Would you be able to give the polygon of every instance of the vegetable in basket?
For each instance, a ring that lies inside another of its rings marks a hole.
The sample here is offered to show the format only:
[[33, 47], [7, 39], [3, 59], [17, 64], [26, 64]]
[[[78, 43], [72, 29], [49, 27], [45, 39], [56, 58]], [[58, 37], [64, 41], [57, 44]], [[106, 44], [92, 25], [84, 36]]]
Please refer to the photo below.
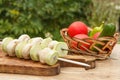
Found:
[[[96, 39], [100, 37], [113, 37], [114, 33], [115, 35], [116, 30], [116, 26], [112, 23], [107, 23], [109, 24], [105, 24], [103, 27], [103, 30], [100, 32], [98, 32], [92, 36], [94, 37], [92, 38]], [[96, 44], [94, 45], [100, 48], [104, 47], [103, 46], [99, 44]], [[91, 46], [91, 50], [97, 51], [96, 50], [96, 49], [92, 47]], [[109, 41], [104, 41], [106, 43]], [[99, 33], [99, 34], [98, 35], [98, 33]], [[97, 36], [97, 37], [96, 38], [96, 36]]]
[[99, 37], [108, 36], [113, 36], [115, 34], [116, 30], [116, 26], [112, 23], [109, 23], [105, 25], [104, 24], [103, 29]]
[[[116, 31], [116, 27], [113, 23], [110, 23], [106, 24], [102, 25], [104, 26], [97, 28], [99, 27], [95, 27], [91, 33], [90, 33], [93, 39], [97, 39], [99, 37], [105, 37], [105, 36], [109, 37], [114, 35]], [[96, 34], [95, 32], [96, 29]], [[100, 29], [101, 27], [101, 31]], [[99, 28], [99, 32], [98, 30]], [[97, 33], [97, 31], [98, 31], [98, 32]], [[93, 34], [95, 35], [92, 35]]]
[[80, 21], [76, 21], [71, 24], [70, 25], [68, 28], [68, 35], [71, 37], [73, 37], [78, 34], [88, 34], [88, 29], [86, 24]]
[[90, 37], [94, 36], [97, 32], [101, 32], [103, 28], [104, 22], [102, 22], [102, 24], [98, 27], [94, 27], [92, 31], [91, 31], [89, 35]]
[[[90, 45], [85, 42], [86, 41], [82, 42], [81, 43], [80, 41], [78, 46], [78, 42], [74, 41], [71, 43], [71, 45], [74, 49], [74, 47], [78, 47], [82, 50], [85, 50], [85, 48], [89, 48]], [[78, 34], [73, 37], [74, 38], [82, 40], [90, 37], [87, 36], [89, 35], [83, 34]]]

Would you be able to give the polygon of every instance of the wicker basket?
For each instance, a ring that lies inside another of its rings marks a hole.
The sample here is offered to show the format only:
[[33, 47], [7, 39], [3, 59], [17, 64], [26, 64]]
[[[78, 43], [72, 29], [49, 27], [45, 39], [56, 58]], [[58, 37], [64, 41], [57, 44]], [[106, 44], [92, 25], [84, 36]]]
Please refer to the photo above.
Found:
[[[73, 54], [74, 53], [76, 55], [87, 55], [96, 57], [98, 59], [105, 59], [109, 57], [112, 52], [113, 48], [117, 42], [119, 35], [119, 33], [115, 33], [112, 37], [101, 37], [96, 40], [92, 38], [81, 39], [75, 38], [71, 38], [67, 33], [68, 29], [66, 28], [62, 29], [60, 32], [62, 37], [67, 44], [69, 48], [69, 51], [73, 52], [69, 54]], [[81, 43], [89, 46], [89, 48], [83, 45], [81, 45]], [[74, 43], [78, 44], [75, 46], [72, 44]]]

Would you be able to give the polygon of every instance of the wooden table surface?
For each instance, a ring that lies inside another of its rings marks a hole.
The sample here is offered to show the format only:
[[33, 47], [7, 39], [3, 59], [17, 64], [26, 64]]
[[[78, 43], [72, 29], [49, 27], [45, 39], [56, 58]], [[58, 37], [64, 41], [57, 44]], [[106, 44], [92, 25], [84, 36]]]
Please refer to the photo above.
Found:
[[38, 76], [28, 75], [14, 74], [0, 73], [0, 80], [120, 80], [120, 44], [117, 44], [114, 48], [112, 54], [111, 53], [111, 58], [107, 60], [101, 61], [97, 61], [96, 63], [96, 67], [95, 69], [85, 70], [84, 68], [72, 67], [61, 68], [61, 73], [59, 75], [53, 76]]

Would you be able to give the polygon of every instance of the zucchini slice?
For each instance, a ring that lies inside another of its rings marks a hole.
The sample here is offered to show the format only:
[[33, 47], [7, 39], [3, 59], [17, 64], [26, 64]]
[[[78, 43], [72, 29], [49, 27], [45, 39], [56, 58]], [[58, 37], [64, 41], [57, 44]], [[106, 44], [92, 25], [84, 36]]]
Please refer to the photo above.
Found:
[[19, 41], [17, 39], [13, 39], [15, 40], [10, 41], [7, 46], [7, 52], [9, 56], [15, 56], [15, 49]]
[[21, 42], [17, 45], [15, 49], [15, 53], [18, 58], [23, 58], [22, 51], [24, 47], [27, 43], [26, 41], [23, 41]]
[[7, 37], [3, 39], [2, 42], [2, 50], [7, 53], [7, 46], [9, 42], [13, 40], [13, 38], [11, 37]]
[[68, 47], [66, 43], [64, 42], [59, 42], [54, 46], [53, 50], [54, 50], [58, 52], [58, 56], [61, 57], [63, 57], [67, 55], [68, 53], [68, 51], [62, 49], [68, 49]]
[[35, 44], [37, 45], [33, 45], [30, 50], [30, 58], [34, 61], [39, 61], [39, 58], [38, 53], [41, 49], [42, 48], [40, 44]]
[[22, 55], [24, 59], [30, 59], [30, 50], [32, 46], [32, 44], [28, 43], [24, 46], [24, 47], [22, 51]]
[[18, 39], [20, 42], [24, 41], [28, 41], [30, 39], [29, 35], [25, 34], [21, 35]]

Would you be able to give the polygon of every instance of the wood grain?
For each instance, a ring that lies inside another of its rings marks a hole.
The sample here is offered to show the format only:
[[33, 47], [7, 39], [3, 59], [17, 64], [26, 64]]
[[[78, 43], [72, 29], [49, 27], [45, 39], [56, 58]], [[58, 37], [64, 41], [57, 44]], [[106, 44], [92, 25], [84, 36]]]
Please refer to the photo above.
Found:
[[6, 56], [4, 54], [0, 52], [0, 72], [6, 73], [10, 73], [23, 74], [36, 75], [47, 76], [51, 76], [56, 75], [60, 73], [60, 66], [57, 62], [57, 64], [53, 66], [49, 66], [44, 64], [44, 65], [39, 62], [35, 62], [31, 60], [17, 59], [19, 58]]

